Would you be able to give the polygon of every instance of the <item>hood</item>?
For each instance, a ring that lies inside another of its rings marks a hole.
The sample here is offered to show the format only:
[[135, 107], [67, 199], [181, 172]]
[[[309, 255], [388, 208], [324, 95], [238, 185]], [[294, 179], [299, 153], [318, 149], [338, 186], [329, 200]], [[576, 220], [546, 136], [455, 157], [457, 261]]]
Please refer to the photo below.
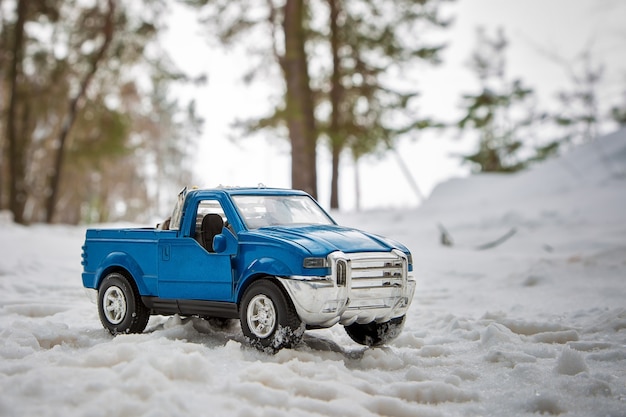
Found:
[[395, 248], [408, 252], [404, 246], [383, 237], [367, 233], [359, 230], [336, 225], [305, 225], [301, 226], [278, 226], [261, 228], [250, 232], [251, 235], [261, 236], [295, 244], [305, 249], [313, 256], [325, 256], [334, 251], [339, 250], [345, 253], [364, 252], [387, 252]]

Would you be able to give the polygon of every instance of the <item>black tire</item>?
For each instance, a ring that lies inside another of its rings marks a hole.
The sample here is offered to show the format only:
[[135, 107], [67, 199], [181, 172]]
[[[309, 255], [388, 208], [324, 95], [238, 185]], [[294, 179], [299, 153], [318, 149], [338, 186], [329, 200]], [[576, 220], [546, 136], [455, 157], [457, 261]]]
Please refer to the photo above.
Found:
[[380, 346], [389, 342], [398, 337], [402, 330], [404, 322], [405, 316], [394, 318], [387, 322], [379, 323], [374, 322], [363, 324], [354, 323], [345, 327], [345, 330], [352, 340], [359, 344], [372, 347]]
[[103, 325], [111, 334], [116, 335], [122, 333], [142, 333], [148, 322], [150, 314], [150, 310], [142, 303], [140, 295], [129, 279], [125, 276], [119, 273], [114, 272], [107, 275], [102, 282], [99, 288], [98, 297], [98, 308], [100, 319]]
[[277, 284], [267, 279], [263, 279], [252, 284], [245, 292], [240, 305], [240, 319], [242, 331], [248, 342], [257, 349], [270, 353], [274, 353], [283, 348], [290, 348], [295, 346], [301, 341], [304, 331], [304, 327], [290, 299]]

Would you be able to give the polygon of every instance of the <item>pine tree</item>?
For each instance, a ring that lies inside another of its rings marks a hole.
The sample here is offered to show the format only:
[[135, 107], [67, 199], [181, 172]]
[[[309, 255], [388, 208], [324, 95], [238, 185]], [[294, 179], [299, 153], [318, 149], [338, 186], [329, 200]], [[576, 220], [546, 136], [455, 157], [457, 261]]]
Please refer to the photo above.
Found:
[[[244, 134], [268, 128], [286, 127], [287, 134], [291, 147], [291, 179], [292, 187], [306, 191], [316, 198], [317, 194], [317, 175], [316, 158], [317, 134], [314, 95], [312, 90], [309, 69], [310, 64], [307, 52], [308, 32], [308, 24], [310, 16], [310, 2], [302, 0], [286, 0], [282, 2], [274, 0], [184, 0], [187, 4], [200, 9], [201, 21], [222, 44], [229, 47], [244, 41], [251, 57], [250, 66], [243, 78], [247, 83], [255, 80], [260, 74], [279, 73], [284, 87], [280, 94], [280, 102], [267, 117], [236, 122]], [[278, 67], [278, 71], [272, 70]]]
[[575, 145], [593, 140], [598, 136], [598, 129], [602, 118], [599, 111], [598, 94], [598, 87], [603, 75], [604, 69], [602, 65], [595, 65], [590, 51], [586, 50], [580, 56], [578, 61], [582, 64], [582, 69], [575, 63], [568, 64], [565, 68], [572, 82], [572, 89], [560, 91], [557, 96], [561, 111], [554, 116], [555, 123], [564, 130], [563, 142]]
[[424, 63], [437, 65], [443, 45], [431, 44], [423, 40], [425, 32], [434, 28], [444, 28], [450, 23], [441, 18], [439, 12], [442, 2], [437, 0], [420, 1], [408, 0], [389, 2], [366, 0], [328, 0], [330, 30], [324, 40], [329, 39], [331, 60], [330, 78], [321, 76], [321, 102], [330, 101], [330, 117], [322, 122], [332, 155], [331, 208], [339, 208], [339, 159], [344, 148], [350, 149], [355, 165], [365, 155], [394, 148], [396, 139], [415, 130], [433, 127], [436, 123], [421, 115], [416, 106], [416, 98], [419, 94], [414, 85], [415, 68]]
[[505, 54], [508, 42], [502, 29], [498, 30], [494, 37], [490, 37], [482, 27], [477, 30], [478, 41], [476, 49], [471, 57], [469, 66], [476, 74], [480, 82], [480, 91], [475, 94], [465, 94], [462, 99], [467, 113], [458, 123], [458, 127], [463, 130], [471, 129], [478, 134], [478, 149], [473, 153], [462, 157], [464, 161], [472, 164], [474, 170], [480, 172], [513, 172], [523, 169], [532, 161], [544, 158], [555, 152], [557, 145], [555, 141], [533, 149], [524, 142], [531, 137], [532, 128], [536, 123], [544, 120], [546, 116], [534, 110], [534, 91], [527, 87], [518, 79], [511, 81], [506, 77], [506, 59]]
[[620, 105], [616, 105], [611, 108], [611, 118], [616, 122], [623, 128], [626, 127], [626, 90], [623, 94], [623, 100]]
[[439, 9], [444, 0], [401, 0], [395, 1], [355, 0], [323, 0], [313, 1], [289, 0], [285, 2], [244, 0], [188, 0], [187, 3], [200, 7], [203, 13], [202, 19], [225, 44], [231, 45], [237, 42], [258, 47], [259, 62], [251, 67], [246, 79], [254, 79], [260, 73], [267, 74], [268, 57], [280, 66], [285, 87], [282, 98], [267, 117], [238, 123], [245, 133], [266, 129], [287, 126], [292, 149], [292, 187], [316, 190], [315, 147], [319, 137], [326, 138], [332, 156], [331, 207], [338, 208], [339, 161], [343, 151], [349, 148], [356, 161], [364, 155], [392, 148], [397, 137], [417, 129], [431, 126], [433, 122], [419, 115], [414, 98], [418, 95], [413, 80], [405, 76], [404, 71], [412, 70], [421, 62], [437, 63], [441, 45], [430, 45], [423, 40], [422, 33], [430, 27], [444, 27], [448, 24], [439, 15]]

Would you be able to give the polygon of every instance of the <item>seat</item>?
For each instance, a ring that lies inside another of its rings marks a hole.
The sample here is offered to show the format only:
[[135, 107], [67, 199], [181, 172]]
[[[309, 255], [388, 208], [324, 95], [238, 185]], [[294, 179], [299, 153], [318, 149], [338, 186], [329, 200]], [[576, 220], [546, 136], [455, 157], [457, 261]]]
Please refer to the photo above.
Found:
[[204, 216], [201, 226], [201, 244], [206, 250], [210, 252], [214, 252], [213, 247], [213, 238], [217, 235], [221, 233], [223, 228], [224, 224], [222, 217], [218, 214], [211, 213]]

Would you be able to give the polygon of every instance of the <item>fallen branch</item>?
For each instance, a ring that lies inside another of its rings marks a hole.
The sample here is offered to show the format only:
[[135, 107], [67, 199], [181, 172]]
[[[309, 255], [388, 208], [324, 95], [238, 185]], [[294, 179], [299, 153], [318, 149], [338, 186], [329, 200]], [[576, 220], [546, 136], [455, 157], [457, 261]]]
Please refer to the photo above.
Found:
[[438, 225], [441, 235], [440, 241], [443, 246], [453, 246], [453, 240], [450, 234], [449, 233], [441, 223], [438, 223]]
[[[512, 237], [517, 232], [516, 228], [512, 228], [507, 232], [498, 238], [494, 240], [478, 246], [473, 249], [480, 250], [485, 250], [493, 248], [503, 243]], [[451, 235], [442, 223], [438, 223], [438, 227], [440, 232], [440, 241], [441, 245], [450, 247], [454, 246], [454, 241]]]
[[510, 238], [517, 232], [516, 228], [512, 228], [506, 233], [497, 239], [491, 242], [486, 243], [477, 247], [476, 246], [476, 250], [483, 250], [490, 249], [499, 245], [503, 243]]

